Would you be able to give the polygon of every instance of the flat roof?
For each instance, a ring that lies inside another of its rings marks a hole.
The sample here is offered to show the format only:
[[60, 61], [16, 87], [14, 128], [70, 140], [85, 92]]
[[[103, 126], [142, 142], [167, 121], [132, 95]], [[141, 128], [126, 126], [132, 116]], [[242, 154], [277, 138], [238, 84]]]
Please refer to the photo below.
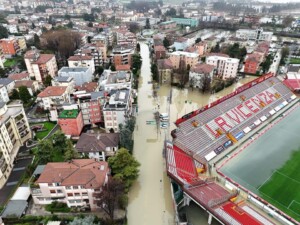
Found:
[[28, 205], [28, 202], [24, 200], [10, 200], [7, 205], [2, 214], [1, 217], [5, 218], [14, 217], [20, 218], [25, 211]]
[[27, 201], [30, 196], [30, 187], [28, 186], [22, 186], [18, 188], [15, 193], [11, 199], [12, 200], [23, 200]]
[[58, 73], [62, 73], [63, 71], [63, 73], [78, 72], [85, 72], [90, 68], [86, 67], [78, 67], [72, 68], [66, 67], [62, 67], [59, 71]]
[[74, 109], [70, 110], [65, 110], [60, 113], [59, 118], [76, 118], [78, 116], [79, 112], [77, 109]]

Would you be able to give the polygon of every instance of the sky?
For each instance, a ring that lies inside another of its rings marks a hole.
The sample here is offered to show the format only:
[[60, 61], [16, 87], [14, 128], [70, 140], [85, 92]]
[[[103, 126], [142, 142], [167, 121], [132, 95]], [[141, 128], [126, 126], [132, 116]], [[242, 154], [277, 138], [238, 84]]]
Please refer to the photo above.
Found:
[[300, 2], [300, 0], [259, 0], [260, 2], [264, 2], [279, 3], [283, 3], [296, 2]]

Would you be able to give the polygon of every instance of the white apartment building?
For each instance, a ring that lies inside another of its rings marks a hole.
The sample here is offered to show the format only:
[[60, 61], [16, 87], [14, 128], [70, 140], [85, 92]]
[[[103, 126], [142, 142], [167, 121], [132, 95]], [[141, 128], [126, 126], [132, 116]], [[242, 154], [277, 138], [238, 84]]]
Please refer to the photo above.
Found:
[[203, 82], [205, 77], [209, 77], [212, 82], [213, 78], [215, 66], [203, 63], [199, 64], [197, 64], [189, 70], [189, 84], [195, 88], [202, 88], [203, 86]]
[[67, 91], [70, 95], [71, 94], [75, 91], [75, 83], [74, 78], [70, 77], [64, 77], [59, 76], [55, 77], [51, 82], [53, 87], [54, 86], [60, 86], [67, 87]]
[[42, 83], [49, 74], [53, 79], [57, 74], [58, 69], [55, 56], [54, 54], [41, 54], [36, 50], [30, 50], [25, 53], [24, 58], [28, 73], [29, 73], [31, 78], [32, 76], [36, 80]]
[[94, 211], [98, 209], [97, 202], [98, 197], [101, 193], [103, 186], [107, 183], [109, 170], [108, 163], [103, 161], [97, 161], [94, 159], [76, 159], [69, 162], [49, 163], [47, 164], [37, 181], [35, 182], [38, 186], [38, 188], [32, 188], [31, 191], [33, 200], [35, 204], [44, 205], [52, 203], [53, 201], [57, 201], [65, 203], [70, 207], [83, 207]]
[[95, 65], [93, 57], [88, 55], [77, 55], [69, 57], [68, 62], [69, 68], [84, 67], [90, 68], [92, 73], [96, 72], [95, 71]]
[[99, 80], [99, 85], [101, 90], [103, 90], [107, 91], [121, 89], [125, 88], [130, 89], [132, 84], [132, 76], [131, 72], [125, 71], [118, 71], [104, 70], [104, 71]]
[[5, 86], [0, 84], [0, 102], [5, 102], [6, 104], [9, 100], [9, 98], [7, 90]]
[[93, 78], [93, 74], [91, 68], [85, 67], [76, 67], [72, 68], [66, 67], [62, 67], [58, 72], [58, 76], [67, 77], [72, 77], [74, 80], [76, 85], [80, 86], [86, 82], [91, 82]]
[[48, 110], [56, 106], [60, 106], [65, 103], [69, 103], [70, 101], [70, 96], [67, 90], [67, 87], [65, 86], [50, 86], [48, 87], [40, 93], [38, 94], [37, 99], [40, 103], [41, 107], [45, 108], [44, 109], [44, 110]]
[[132, 103], [131, 90], [129, 89], [122, 89], [120, 90], [113, 90], [110, 92], [110, 96], [109, 101], [104, 104], [103, 109], [103, 113], [106, 132], [110, 132], [112, 128], [115, 132], [119, 132], [119, 124], [124, 124], [126, 120], [132, 113]]
[[178, 69], [180, 66], [181, 60], [185, 65], [186, 66], [190, 65], [190, 68], [194, 66], [198, 63], [199, 59], [199, 54], [195, 53], [191, 53], [182, 51], [176, 51], [169, 54], [169, 58], [171, 61], [174, 68], [174, 69]]
[[234, 58], [230, 58], [222, 56], [213, 55], [211, 56], [206, 57], [206, 64], [212, 65], [215, 66], [216, 70], [216, 75], [223, 78], [223, 79], [232, 78], [236, 77], [237, 75], [239, 63], [239, 59]]
[[261, 28], [259, 28], [255, 30], [247, 29], [240, 29], [236, 31], [236, 37], [239, 38], [250, 40], [261, 41], [270, 41], [272, 40], [273, 32], [267, 32], [262, 30], [264, 29]]
[[20, 148], [31, 136], [30, 128], [28, 122], [24, 109], [22, 104], [14, 102], [8, 105], [6, 103], [0, 102], [0, 188], [2, 188], [6, 182], [13, 168], [14, 161]]

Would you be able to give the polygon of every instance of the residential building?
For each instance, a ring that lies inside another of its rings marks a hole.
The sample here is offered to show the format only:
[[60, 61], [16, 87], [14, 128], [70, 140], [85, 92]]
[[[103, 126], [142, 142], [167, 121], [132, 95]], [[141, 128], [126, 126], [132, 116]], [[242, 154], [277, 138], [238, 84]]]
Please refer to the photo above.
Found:
[[160, 30], [167, 30], [176, 28], [177, 24], [176, 21], [166, 21], [164, 22], [163, 22], [159, 24], [158, 25]]
[[104, 70], [103, 74], [102, 75], [99, 80], [100, 89], [103, 90], [107, 91], [120, 89], [127, 88], [131, 88], [132, 82], [132, 73], [127, 71], [118, 71]]
[[86, 82], [91, 82], [93, 78], [93, 74], [91, 68], [85, 67], [78, 67], [72, 68], [66, 67], [62, 67], [58, 72], [58, 76], [65, 77], [71, 77], [74, 79], [75, 85], [81, 85]]
[[159, 74], [159, 79], [160, 83], [166, 83], [170, 84], [172, 83], [172, 79], [173, 67], [172, 63], [170, 59], [158, 59], [157, 62], [157, 66]]
[[25, 72], [20, 72], [22, 73], [10, 74], [8, 77], [8, 78], [15, 81], [22, 80], [30, 80], [30, 76], [29, 73]]
[[20, 103], [13, 102], [7, 105], [0, 101], [0, 147], [1, 145], [0, 152], [0, 188], [2, 188], [6, 182], [13, 168], [14, 162], [20, 147], [29, 139], [31, 138], [31, 134], [30, 129], [26, 115], [22, 104]]
[[171, 61], [174, 69], [178, 69], [180, 67], [180, 63], [183, 62], [187, 67], [189, 64], [190, 68], [197, 64], [199, 60], [199, 54], [195, 53], [191, 53], [182, 51], [174, 51], [176, 52], [169, 53], [169, 58]]
[[56, 59], [54, 54], [40, 54], [39, 51], [35, 50], [30, 50], [25, 53], [24, 58], [28, 73], [30, 74], [30, 77], [35, 78], [35, 80], [39, 82], [43, 82], [48, 75], [52, 77], [53, 79], [57, 74], [58, 69], [57, 66]]
[[21, 81], [16, 81], [15, 84], [15, 88], [17, 89], [22, 86], [28, 87], [27, 88], [27, 89], [29, 92], [31, 96], [33, 96], [39, 88], [39, 85], [37, 81], [29, 80], [19, 80]]
[[189, 84], [195, 88], [201, 88], [203, 87], [203, 83], [205, 80], [206, 79], [210, 79], [210, 82], [212, 82], [214, 73], [215, 66], [203, 63], [198, 63], [200, 64], [197, 64], [193, 67], [190, 69], [189, 76]]
[[125, 71], [130, 72], [131, 70], [131, 66], [127, 64], [125, 65], [117, 65], [116, 67], [116, 71]]
[[109, 131], [114, 130], [115, 133], [119, 131], [119, 124], [124, 124], [126, 120], [126, 118], [130, 117], [132, 113], [132, 103], [131, 90], [129, 89], [122, 89], [120, 90], [112, 90], [109, 97], [108, 101], [104, 103], [103, 109], [103, 113], [105, 125], [106, 132], [111, 132]]
[[102, 66], [103, 64], [107, 59], [106, 53], [106, 49], [105, 45], [99, 46], [98, 46], [95, 44], [87, 44], [75, 51], [75, 55], [90, 56], [92, 56], [94, 61], [94, 66], [97, 67]]
[[123, 46], [119, 46], [115, 48], [114, 48], [111, 55], [112, 62], [115, 66], [120, 65], [127, 65], [125, 64], [131, 65], [132, 56], [134, 53], [134, 49], [128, 46], [127, 47]]
[[156, 60], [161, 59], [166, 57], [166, 50], [164, 46], [158, 45], [160, 46], [155, 46], [154, 49], [155, 58]]
[[0, 85], [0, 102], [2, 102], [6, 103], [10, 100], [8, 94], [6, 87], [4, 85]]
[[95, 71], [95, 66], [93, 56], [87, 55], [77, 55], [69, 57], [68, 62], [69, 68], [85, 67], [90, 68], [92, 73], [96, 72]]
[[118, 29], [116, 32], [117, 45], [120, 46], [132, 46], [130, 47], [135, 48], [137, 43], [137, 39], [135, 34], [131, 32], [130, 32], [126, 29]]
[[13, 90], [15, 87], [15, 81], [9, 78], [0, 78], [0, 85], [3, 85], [6, 89], [8, 94], [10, 94]]
[[272, 40], [273, 32], [267, 32], [262, 30], [264, 29], [261, 28], [259, 28], [255, 30], [249, 29], [240, 29], [236, 31], [236, 36], [237, 38], [241, 38], [249, 40], [262, 41], [270, 41]]
[[178, 51], [182, 51], [186, 49], [189, 45], [189, 42], [187, 38], [181, 37], [175, 40], [173, 45], [171, 46], [175, 47], [175, 50]]
[[53, 107], [55, 106], [59, 106], [66, 102], [70, 102], [70, 97], [66, 86], [50, 86], [38, 94], [37, 98], [40, 102], [41, 107], [42, 107], [46, 110], [48, 110]]
[[4, 69], [2, 68], [4, 68], [4, 64], [6, 61], [5, 55], [3, 53], [1, 46], [0, 47], [0, 68]]
[[259, 72], [259, 67], [264, 58], [263, 55], [264, 54], [255, 53], [251, 53], [253, 54], [248, 54], [246, 57], [244, 67], [244, 73], [249, 74], [256, 74], [258, 70]]
[[81, 135], [80, 134], [84, 125], [83, 123], [83, 119], [81, 110], [75, 109], [71, 109], [73, 110], [63, 110], [59, 115], [58, 119], [58, 123], [62, 131], [65, 135], [69, 135], [73, 137], [77, 137]]
[[15, 36], [13, 37], [17, 40], [20, 50], [21, 51], [23, 52], [27, 49], [26, 40], [24, 36]]
[[173, 21], [177, 23], [179, 25], [183, 25], [193, 27], [197, 27], [199, 23], [199, 19], [193, 18], [171, 18], [171, 21]]
[[119, 134], [117, 133], [82, 133], [75, 147], [78, 152], [85, 155], [88, 155], [89, 158], [98, 160], [102, 161], [106, 161], [107, 157], [114, 156], [118, 149], [119, 139]]
[[102, 109], [101, 111], [103, 104], [104, 106], [104, 93], [102, 92], [94, 92], [88, 93], [84, 91], [79, 91], [74, 93], [74, 99], [77, 103], [78, 104], [80, 109], [81, 109], [83, 120], [84, 125], [90, 125], [88, 124], [94, 125], [92, 126], [99, 125], [102, 121], [103, 123]]
[[211, 56], [206, 57], [206, 64], [212, 65], [216, 67], [216, 75], [223, 78], [224, 79], [231, 78], [235, 78], [237, 75], [239, 63], [239, 59], [234, 58], [230, 58], [222, 56], [213, 55]]
[[208, 49], [207, 43], [206, 41], [202, 41], [200, 42], [194, 45], [196, 46], [194, 46], [197, 50], [197, 54], [198, 52], [199, 56], [203, 56], [207, 53]]
[[75, 82], [73, 77], [64, 77], [58, 76], [54, 78], [51, 82], [52, 82], [52, 86], [60, 86], [67, 87], [67, 92], [68, 94], [72, 94], [75, 90]]
[[20, 49], [18, 41], [14, 38], [13, 37], [9, 38], [4, 38], [0, 40], [0, 47], [2, 50], [3, 55], [4, 55], [9, 58], [16, 55], [16, 54], [20, 52]]
[[78, 159], [67, 162], [61, 162], [47, 163], [43, 171], [35, 183], [40, 187], [38, 188], [32, 188], [32, 197], [35, 204], [42, 205], [50, 204], [54, 201], [64, 202], [70, 207], [84, 207], [93, 211], [98, 210], [97, 201], [97, 195], [101, 193], [102, 187], [107, 183], [109, 171], [108, 163], [103, 161], [96, 161], [93, 159]]
[[99, 86], [97, 82], [87, 82], [85, 83], [80, 86], [75, 86], [75, 89], [78, 91], [85, 91], [87, 93], [95, 92], [99, 90]]

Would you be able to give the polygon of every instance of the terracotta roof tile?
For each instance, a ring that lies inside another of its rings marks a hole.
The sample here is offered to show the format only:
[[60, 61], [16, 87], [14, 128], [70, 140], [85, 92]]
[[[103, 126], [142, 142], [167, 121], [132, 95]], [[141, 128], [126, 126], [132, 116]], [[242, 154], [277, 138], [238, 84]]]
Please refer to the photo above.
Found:
[[69, 57], [68, 61], [76, 61], [87, 60], [91, 60], [94, 58], [92, 56], [86, 55], [75, 55], [70, 57]]
[[21, 72], [23, 73], [10, 74], [9, 77], [11, 79], [17, 81], [15, 80], [20, 80], [24, 79], [29, 78], [29, 73], [25, 72]]
[[40, 93], [39, 92], [38, 97], [42, 98], [45, 97], [56, 96], [60, 96], [64, 93], [66, 92], [67, 87], [61, 86], [50, 86], [48, 87]]
[[215, 67], [212, 65], [207, 64], [203, 63], [201, 64], [196, 64], [193, 68], [192, 66], [191, 71], [196, 73], [203, 74], [207, 74], [211, 73], [214, 69]]
[[157, 51], [166, 51], [165, 47], [161, 45], [158, 45], [154, 47], [154, 51], [156, 52]]
[[96, 91], [97, 87], [98, 87], [98, 83], [96, 82], [86, 82], [80, 86], [76, 86], [75, 89], [79, 91], [84, 91], [84, 90], [88, 93]]
[[72, 186], [79, 185], [83, 186], [88, 189], [96, 189], [102, 187], [105, 181], [106, 176], [109, 171], [108, 164], [107, 162], [100, 161], [96, 161], [93, 159], [76, 159], [69, 162], [53, 163], [49, 163], [45, 166], [44, 170], [40, 176], [36, 183], [60, 183], [60, 186]]
[[20, 81], [15, 81], [15, 88], [18, 88], [22, 86], [25, 86], [29, 88], [33, 88], [33, 85], [34, 81], [30, 80], [18, 80]]
[[129, 64], [126, 64], [122, 65], [116, 65], [116, 71], [130, 71], [130, 65]]

